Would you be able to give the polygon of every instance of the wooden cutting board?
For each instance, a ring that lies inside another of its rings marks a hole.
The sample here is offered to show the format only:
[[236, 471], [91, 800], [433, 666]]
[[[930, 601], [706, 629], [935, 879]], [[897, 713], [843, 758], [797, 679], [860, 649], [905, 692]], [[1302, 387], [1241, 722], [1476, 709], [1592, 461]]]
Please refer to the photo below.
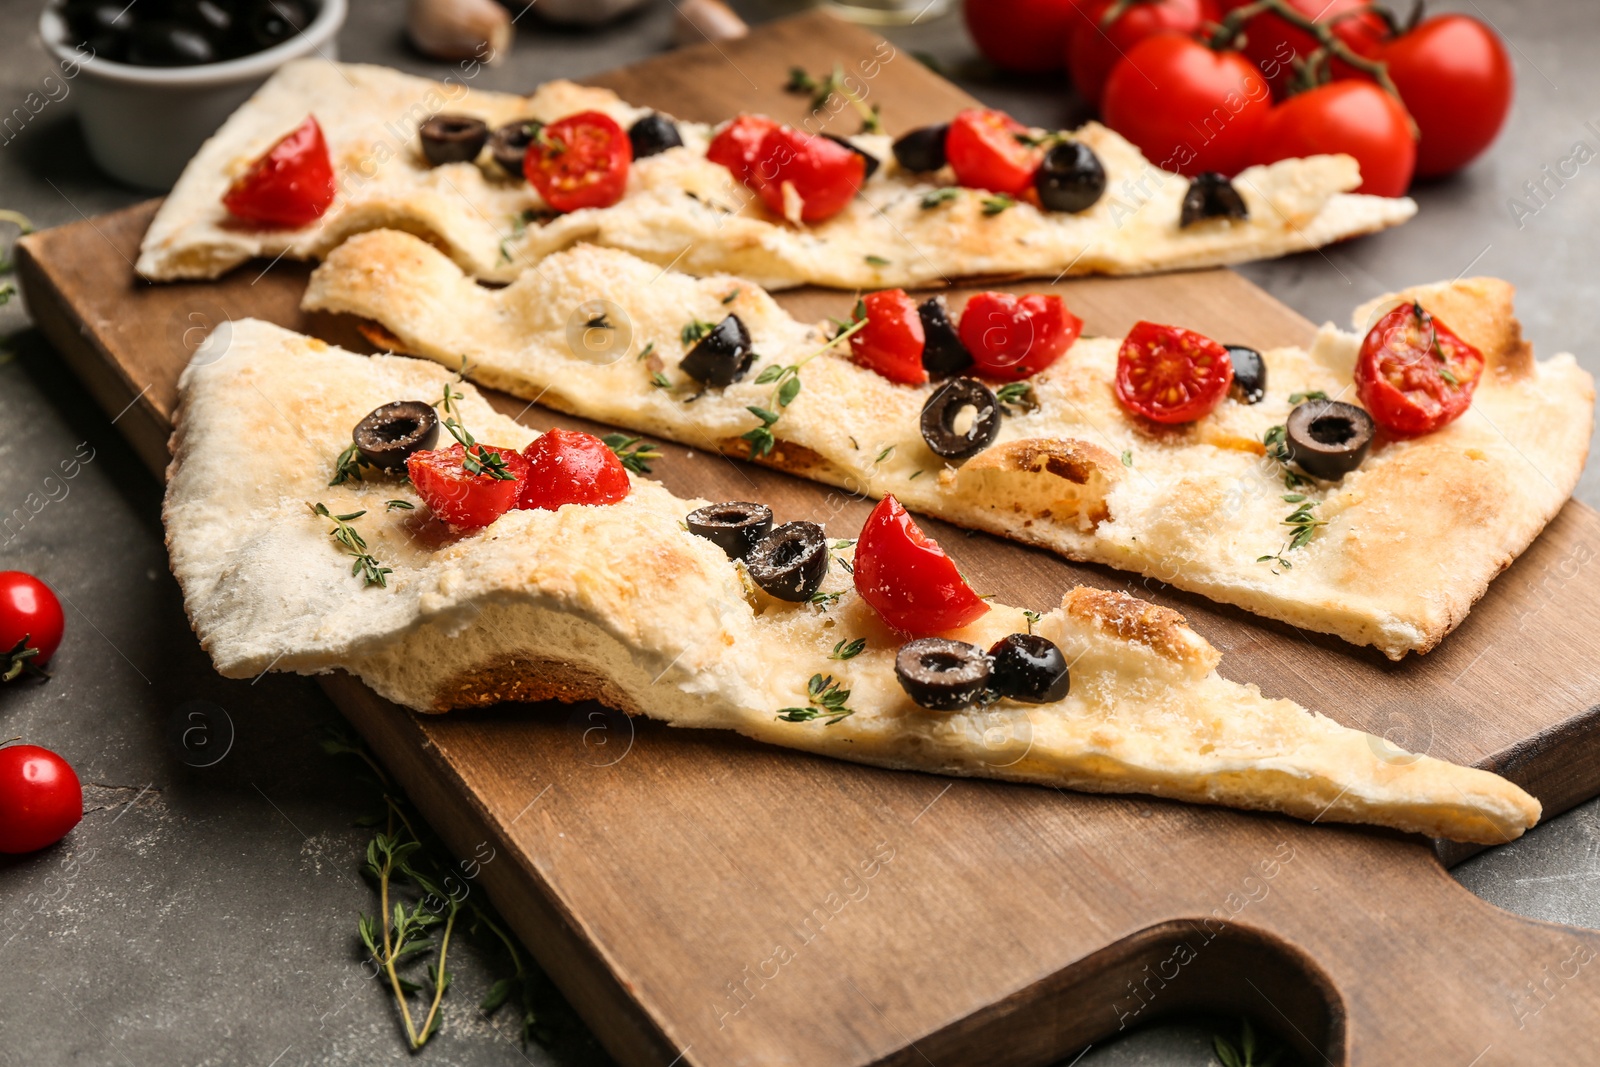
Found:
[[[346, 675], [324, 685], [458, 854], [487, 841], [497, 852], [479, 876], [491, 897], [611, 1051], [626, 1064], [1043, 1064], [1074, 1057], [1086, 1044], [1182, 1008], [1248, 1012], [1316, 1064], [1593, 1064], [1600, 1025], [1600, 934], [1522, 919], [1489, 907], [1453, 882], [1426, 840], [1174, 803], [880, 771], [756, 745], [727, 734], [674, 731], [590, 704], [522, 706], [428, 718], [385, 703]], [[1222, 670], [1416, 751], [1501, 772], [1537, 794], [1550, 815], [1600, 792], [1600, 675], [1591, 658], [1600, 624], [1600, 517], [1572, 503], [1437, 652], [1401, 663], [1135, 579], [932, 523], [981, 586], [1013, 602], [1046, 608], [1074, 583], [1126, 588], [1179, 610], [1226, 655]], [[368, 351], [349, 321], [298, 312], [307, 267], [250, 265], [215, 283], [147, 286], [130, 265], [155, 203], [27, 237], [18, 264], [31, 314], [153, 470], [163, 469], [178, 371], [207, 329], [225, 317], [257, 316]], [[818, 71], [872, 57], [879, 39], [816, 13], [761, 28], [742, 42], [689, 49], [595, 79], [634, 101], [703, 121], [751, 109], [798, 121], [805, 102], [779, 89], [793, 63]], [[1259, 347], [1307, 341], [1312, 325], [1228, 271], [1075, 282], [1055, 285], [1093, 333], [1114, 335], [1146, 316]], [[679, 494], [770, 500], [780, 518], [838, 504], [833, 533], [854, 533], [870, 504], [781, 474], [668, 445], [657, 476]], [[870, 89], [893, 131], [944, 118], [971, 100], [902, 53], [882, 63]], [[799, 291], [782, 299], [797, 314], [842, 313], [850, 295]], [[504, 409], [537, 427], [589, 425], [500, 397]]]

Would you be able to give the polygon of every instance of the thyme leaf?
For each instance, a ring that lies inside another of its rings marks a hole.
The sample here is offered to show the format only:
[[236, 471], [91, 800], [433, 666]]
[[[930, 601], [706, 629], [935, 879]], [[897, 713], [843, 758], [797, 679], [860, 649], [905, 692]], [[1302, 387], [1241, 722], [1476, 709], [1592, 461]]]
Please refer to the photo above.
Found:
[[931, 210], [958, 197], [962, 191], [959, 187], [940, 187], [924, 194], [920, 200], [920, 207], [924, 210]]
[[808, 706], [783, 708], [776, 713], [781, 721], [796, 722], [809, 722], [820, 718], [826, 720], [825, 725], [832, 725], [853, 714], [855, 710], [847, 706], [850, 690], [841, 689], [832, 675], [825, 676], [819, 673], [813, 675], [807, 684]]
[[641, 474], [651, 474], [650, 461], [662, 458], [662, 453], [653, 444], [643, 441], [640, 437], [617, 433], [605, 434], [601, 439], [617, 457], [625, 469]]
[[829, 656], [830, 659], [839, 660], [848, 660], [855, 657], [865, 650], [867, 643], [866, 638], [857, 638], [853, 640], [843, 639], [836, 644]]
[[981, 201], [983, 215], [991, 217], [998, 215], [1015, 206], [1018, 202], [1014, 197], [1004, 193], [999, 193], [985, 196]]
[[351, 571], [352, 576], [362, 576], [364, 587], [375, 585], [386, 588], [386, 578], [393, 570], [382, 565], [370, 552], [364, 538], [351, 523], [366, 514], [365, 510], [341, 515], [333, 515], [324, 503], [307, 504], [314, 515], [330, 519], [336, 524], [329, 533], [354, 559]]

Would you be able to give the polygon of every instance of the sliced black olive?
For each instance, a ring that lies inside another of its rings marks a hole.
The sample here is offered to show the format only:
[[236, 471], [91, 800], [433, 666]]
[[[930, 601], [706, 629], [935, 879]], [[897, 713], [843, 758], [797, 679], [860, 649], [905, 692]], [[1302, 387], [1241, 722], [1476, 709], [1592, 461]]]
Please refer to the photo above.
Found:
[[709, 540], [724, 550], [730, 558], [743, 559], [772, 531], [773, 514], [770, 508], [762, 504], [740, 501], [706, 505], [685, 517], [689, 532]]
[[721, 321], [686, 354], [680, 364], [680, 369], [690, 376], [710, 386], [724, 387], [741, 379], [748, 371], [755, 357], [750, 334], [738, 315], [730, 314]]
[[878, 158], [855, 145], [844, 137], [832, 134], [823, 134], [824, 138], [834, 142], [860, 156], [864, 160], [865, 168], [863, 175], [863, 181], [871, 178], [882, 163]]
[[950, 128], [948, 124], [914, 129], [893, 142], [893, 151], [899, 166], [909, 171], [921, 173], [936, 171], [946, 165], [946, 138]]
[[1358, 467], [1368, 453], [1375, 431], [1374, 421], [1366, 411], [1352, 404], [1336, 401], [1316, 399], [1304, 402], [1295, 407], [1286, 421], [1287, 447], [1290, 459], [1312, 477], [1330, 481], [1337, 480]]
[[1244, 346], [1226, 345], [1226, 349], [1232, 361], [1234, 373], [1231, 395], [1239, 402], [1248, 405], [1256, 404], [1264, 398], [1267, 386], [1267, 372], [1263, 358], [1258, 351]]
[[489, 137], [489, 147], [496, 162], [508, 175], [520, 179], [525, 177], [523, 166], [527, 149], [537, 135], [542, 125], [535, 120], [527, 119], [506, 124], [494, 130]]
[[640, 159], [658, 154], [670, 148], [682, 146], [683, 142], [676, 124], [670, 119], [658, 112], [650, 112], [631, 125], [628, 132], [633, 158]]
[[450, 163], [469, 162], [475, 160], [488, 138], [488, 127], [483, 121], [469, 116], [454, 114], [437, 114], [424, 121], [419, 128], [422, 150], [429, 163], [434, 166]]
[[362, 419], [353, 430], [352, 439], [359, 451], [363, 462], [384, 469], [396, 469], [404, 466], [406, 459], [415, 452], [432, 448], [439, 438], [439, 422], [433, 406], [423, 401], [397, 401], [380, 406]]
[[257, 0], [250, 8], [247, 23], [249, 35], [258, 49], [270, 48], [300, 33], [311, 24], [313, 13], [302, 0]]
[[956, 329], [949, 317], [947, 308], [942, 297], [931, 297], [919, 305], [918, 310], [925, 334], [925, 345], [922, 356], [923, 367], [932, 377], [947, 377], [964, 372], [973, 362], [971, 355], [960, 339]]
[[947, 711], [957, 710], [976, 702], [983, 694], [990, 680], [991, 668], [989, 657], [977, 646], [964, 642], [934, 637], [909, 641], [898, 650], [895, 662], [896, 676], [908, 696], [919, 705], [930, 710]]
[[780, 526], [760, 541], [745, 558], [746, 567], [751, 577], [762, 590], [779, 599], [792, 602], [805, 602], [817, 592], [829, 568], [830, 556], [822, 526], [806, 521], [795, 521]]
[[218, 56], [211, 42], [201, 31], [173, 22], [159, 21], [138, 23], [134, 28], [127, 55], [127, 62], [134, 65], [167, 67], [196, 65], [214, 62]]
[[1066, 698], [1070, 689], [1069, 665], [1059, 647], [1049, 639], [1034, 634], [1014, 633], [998, 641], [989, 651], [992, 662], [992, 687], [1001, 696], [1027, 703], [1050, 703]]
[[928, 446], [935, 454], [948, 459], [966, 459], [991, 445], [1001, 429], [1001, 411], [994, 393], [975, 378], [957, 377], [940, 386], [925, 403], [920, 420], [921, 433]]
[[1046, 210], [1077, 213], [1086, 210], [1099, 201], [1106, 187], [1106, 174], [1100, 159], [1086, 143], [1068, 140], [1058, 143], [1047, 151], [1033, 180], [1042, 205]]
[[1201, 221], [1217, 218], [1244, 220], [1248, 218], [1248, 210], [1240, 194], [1226, 177], [1216, 172], [1202, 172], [1193, 179], [1184, 197], [1180, 217], [1180, 227], [1186, 227]]

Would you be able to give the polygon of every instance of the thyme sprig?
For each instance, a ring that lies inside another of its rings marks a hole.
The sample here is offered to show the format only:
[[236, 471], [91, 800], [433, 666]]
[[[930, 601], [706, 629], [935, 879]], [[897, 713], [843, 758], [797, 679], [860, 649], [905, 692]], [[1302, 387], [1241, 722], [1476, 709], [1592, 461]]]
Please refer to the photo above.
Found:
[[862, 121], [861, 133], [882, 133], [881, 117], [877, 106], [869, 107], [859, 93], [849, 87], [843, 65], [836, 63], [832, 72], [819, 80], [800, 66], [791, 66], [784, 88], [786, 92], [811, 95], [810, 108], [815, 112], [825, 108], [831, 98], [836, 92], [855, 108]]
[[655, 445], [644, 441], [640, 437], [617, 433], [611, 433], [600, 438], [618, 458], [625, 469], [641, 474], [649, 474], [653, 471], [648, 462], [662, 458], [662, 454]]
[[996, 392], [996, 399], [1006, 414], [1014, 414], [1030, 412], [1038, 409], [1040, 405], [1031, 383], [1023, 382], [1014, 382], [1001, 386]]
[[1317, 518], [1314, 511], [1319, 502], [1306, 500], [1302, 494], [1289, 494], [1284, 496], [1285, 501], [1298, 504], [1294, 510], [1280, 524], [1291, 528], [1291, 532], [1283, 547], [1276, 553], [1258, 557], [1257, 562], [1273, 561], [1275, 570], [1280, 566], [1285, 570], [1292, 569], [1292, 563], [1286, 558], [1286, 554], [1302, 547], [1310, 541], [1318, 527], [1327, 525], [1326, 521]]
[[867, 646], [866, 638], [857, 638], [853, 640], [843, 639], [836, 644], [828, 658], [835, 660], [850, 660], [865, 650]]
[[807, 722], [819, 719], [826, 719], [825, 725], [832, 725], [853, 714], [855, 710], [846, 706], [851, 690], [841, 688], [832, 675], [825, 676], [819, 673], [813, 675], [807, 684], [808, 707], [792, 707], [780, 709], [776, 716], [782, 721], [795, 722]]
[[688, 347], [698, 342], [711, 332], [716, 327], [715, 323], [708, 322], [695, 317], [680, 330], [680, 340], [684, 347]]
[[337, 456], [334, 475], [328, 484], [331, 487], [342, 485], [350, 481], [365, 481], [363, 467], [367, 465], [361, 460], [359, 447], [353, 443]]
[[761, 425], [739, 436], [750, 445], [748, 458], [753, 460], [771, 453], [777, 443], [771, 427], [779, 421], [785, 408], [791, 404], [801, 391], [800, 370], [808, 363], [858, 332], [866, 326], [866, 311], [864, 302], [858, 299], [855, 306], [851, 323], [835, 322], [841, 327], [826, 343], [792, 364], [786, 365], [773, 364], [765, 367], [755, 380], [756, 384], [772, 384], [774, 388], [768, 406], [748, 405], [747, 410], [761, 421]]
[[373, 585], [387, 587], [386, 577], [394, 571], [384, 566], [371, 554], [363, 537], [351, 523], [366, 514], [366, 510], [340, 515], [333, 515], [324, 503], [307, 504], [314, 515], [330, 519], [336, 524], [329, 534], [354, 557], [351, 570], [352, 576], [361, 575], [364, 587]]
[[475, 475], [486, 475], [497, 480], [514, 480], [514, 476], [501, 455], [478, 444], [472, 434], [465, 428], [454, 402], [465, 398], [464, 394], [454, 389], [454, 385], [465, 379], [469, 368], [468, 360], [464, 356], [461, 368], [455, 381], [447, 381], [443, 388], [443, 397], [433, 405], [443, 413], [442, 425], [464, 447], [463, 466], [468, 473]]

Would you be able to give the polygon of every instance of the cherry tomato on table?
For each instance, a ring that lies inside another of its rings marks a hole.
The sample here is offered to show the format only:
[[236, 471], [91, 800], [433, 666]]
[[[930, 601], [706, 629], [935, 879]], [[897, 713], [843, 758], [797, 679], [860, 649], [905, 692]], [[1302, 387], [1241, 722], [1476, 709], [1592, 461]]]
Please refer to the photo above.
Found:
[[528, 474], [528, 461], [515, 450], [480, 444], [472, 446], [473, 456], [498, 455], [504, 462], [507, 478], [497, 478], [485, 470], [475, 473], [466, 468], [467, 449], [458, 443], [447, 448], [414, 452], [407, 460], [406, 466], [414, 488], [435, 515], [454, 526], [465, 528], [480, 528], [488, 525], [517, 504], [523, 483]]
[[587, 433], [556, 428], [543, 434], [522, 451], [528, 467], [517, 506], [526, 509], [556, 510], [565, 504], [601, 505], [614, 503], [628, 496], [631, 484], [625, 469], [616, 455], [602, 440]]
[[726, 168], [741, 182], [749, 182], [765, 135], [779, 126], [777, 122], [764, 116], [743, 114], [735, 118], [716, 134], [708, 146], [707, 159]]
[[946, 156], [960, 185], [1018, 196], [1030, 190], [1042, 157], [1042, 150], [1017, 139], [1030, 131], [1004, 112], [988, 109], [972, 108], [961, 111], [952, 122], [946, 138]]
[[83, 809], [81, 784], [71, 766], [58, 754], [31, 744], [0, 747], [0, 853], [16, 854], [36, 851], [59, 841], [81, 820]]
[[[31, 575], [18, 571], [2, 571], [0, 575], [0, 679], [9, 680], [21, 674], [29, 664], [38, 667], [45, 666], [59, 647], [64, 627], [64, 616], [59, 600], [47, 585]], [[29, 648], [37, 650], [33, 656], [25, 655]]]
[[1062, 299], [1055, 295], [1031, 294], [1020, 297], [1001, 292], [984, 292], [971, 297], [963, 311], [959, 327], [960, 339], [971, 354], [978, 373], [991, 378], [1017, 380], [1035, 375], [1055, 362], [1081, 334], [1082, 321], [1068, 311]]
[[1515, 78], [1508, 54], [1495, 31], [1476, 19], [1462, 15], [1443, 15], [1424, 20], [1416, 28], [1388, 42], [1379, 57], [1387, 63], [1390, 76], [1420, 131], [1416, 169], [1417, 177], [1434, 177], [1458, 170], [1481, 154], [1497, 136], [1511, 108]]
[[1255, 137], [1271, 106], [1271, 94], [1259, 70], [1237, 51], [1215, 51], [1189, 37], [1173, 33], [1159, 33], [1140, 42], [1112, 69], [1104, 90], [1102, 112], [1106, 124], [1136, 145], [1157, 167], [1191, 176], [1210, 170], [1232, 176], [1249, 163]]
[[1376, 422], [1393, 435], [1410, 437], [1432, 432], [1455, 420], [1468, 409], [1485, 364], [1482, 354], [1416, 303], [1398, 305], [1378, 320], [1363, 341], [1354, 372], [1358, 397]]
[[1123, 405], [1134, 413], [1163, 424], [1189, 423], [1213, 411], [1228, 393], [1234, 376], [1231, 358], [1223, 345], [1190, 330], [1142, 321], [1131, 329], [1119, 350], [1114, 391]]
[[921, 359], [927, 338], [916, 302], [902, 288], [869, 293], [862, 298], [866, 313], [866, 325], [850, 338], [853, 359], [858, 364], [876, 372], [891, 381], [913, 385], [925, 383], [929, 377]]
[[278, 141], [231, 184], [223, 197], [223, 205], [236, 218], [262, 227], [297, 228], [309, 225], [325, 213], [335, 199], [336, 187], [332, 164], [322, 130], [313, 116], [308, 116], [301, 125]]
[[972, 591], [953, 562], [933, 539], [926, 536], [896, 499], [891, 494], [881, 500], [870, 515], [857, 541], [854, 568], [855, 589], [891, 627], [918, 636], [934, 635], [964, 626], [988, 612], [989, 604]]
[[[1187, 34], [1197, 34], [1207, 23], [1216, 21], [1218, 14], [1214, 0], [1161, 0], [1119, 5], [1119, 0], [1088, 0], [1080, 9], [1068, 36], [1067, 65], [1073, 84], [1084, 101], [1096, 109], [1100, 106], [1105, 83], [1112, 69], [1131, 48], [1153, 34], [1166, 30]], [[1104, 24], [1107, 15], [1120, 6], [1120, 13], [1108, 25]]]
[[964, 7], [965, 23], [980, 53], [1002, 69], [1027, 73], [1046, 73], [1060, 68], [1070, 32], [1078, 20], [1077, 10], [1084, 0], [966, 0]]
[[1390, 197], [1403, 196], [1410, 184], [1418, 150], [1401, 103], [1372, 82], [1354, 80], [1331, 82], [1289, 98], [1270, 111], [1256, 136], [1255, 163], [1271, 163], [1281, 159], [1342, 152], [1355, 158], [1360, 166], [1362, 182], [1355, 192]]
[[586, 110], [545, 126], [529, 145], [524, 160], [524, 174], [551, 208], [563, 213], [585, 208], [608, 207], [620, 200], [625, 189], [632, 158], [631, 142], [620, 126], [606, 114]]
[[[1294, 62], [1304, 62], [1319, 46], [1310, 34], [1271, 12], [1264, 12], [1246, 22], [1243, 51], [1259, 68], [1276, 94], [1283, 95], [1292, 74]], [[1377, 58], [1389, 29], [1381, 16], [1373, 12], [1367, 0], [1287, 0], [1288, 6], [1311, 21], [1328, 26], [1336, 37], [1358, 55], [1368, 58]], [[1331, 60], [1331, 73], [1335, 80], [1359, 75], [1355, 69], [1337, 58]], [[1241, 4], [1228, 3], [1230, 9]]]
[[832, 140], [788, 127], [777, 127], [763, 137], [749, 180], [771, 212], [788, 219], [797, 207], [799, 221], [814, 222], [832, 218], [847, 207], [865, 181], [866, 169], [864, 156]]

